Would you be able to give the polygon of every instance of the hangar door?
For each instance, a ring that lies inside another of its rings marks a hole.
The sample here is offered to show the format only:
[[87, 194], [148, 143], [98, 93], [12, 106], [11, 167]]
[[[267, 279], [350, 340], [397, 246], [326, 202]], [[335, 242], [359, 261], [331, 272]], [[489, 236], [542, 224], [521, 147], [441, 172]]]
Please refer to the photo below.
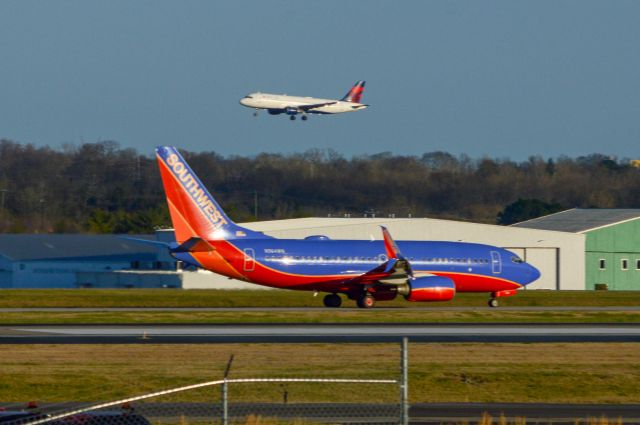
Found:
[[559, 289], [559, 255], [558, 248], [537, 248], [507, 247], [507, 249], [520, 256], [523, 260], [537, 268], [541, 274], [540, 278], [526, 287], [526, 289], [550, 289], [554, 290]]

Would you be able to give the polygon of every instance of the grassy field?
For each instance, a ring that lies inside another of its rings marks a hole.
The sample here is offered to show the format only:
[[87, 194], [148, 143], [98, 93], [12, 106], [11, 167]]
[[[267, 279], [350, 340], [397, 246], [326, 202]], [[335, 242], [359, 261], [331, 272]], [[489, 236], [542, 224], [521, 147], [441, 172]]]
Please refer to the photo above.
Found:
[[[73, 307], [318, 307], [322, 306], [322, 294], [315, 298], [311, 292], [279, 290], [266, 291], [230, 290], [133, 289], [117, 289], [111, 290], [89, 289], [20, 290], [10, 289], [0, 289], [0, 308]], [[501, 306], [640, 306], [640, 291], [522, 291], [517, 296], [500, 299]], [[441, 303], [408, 303], [402, 297], [390, 302], [379, 303], [380, 306], [397, 307], [423, 307], [427, 309], [436, 309], [440, 307], [465, 306], [486, 306], [488, 294], [463, 293], [457, 295], [453, 301]], [[343, 305], [353, 307], [355, 303], [345, 299]]]
[[[256, 377], [365, 378], [396, 379], [399, 371], [399, 347], [395, 344], [275, 344], [156, 345], [151, 343], [131, 345], [2, 345], [0, 351], [0, 401], [11, 402], [34, 400], [55, 402], [108, 400], [220, 378], [229, 356], [235, 354], [230, 378]], [[550, 344], [433, 344], [411, 343], [410, 348], [410, 397], [412, 402], [506, 402], [637, 403], [640, 397], [640, 347], [631, 343], [609, 344], [590, 343]], [[351, 387], [344, 385], [316, 385], [286, 384], [290, 402], [321, 401], [370, 401], [370, 394], [376, 394], [376, 401], [397, 401], [398, 393], [394, 386]], [[229, 391], [232, 401], [279, 401], [284, 387], [278, 384], [237, 385]], [[155, 401], [216, 401], [220, 391], [211, 388]]]

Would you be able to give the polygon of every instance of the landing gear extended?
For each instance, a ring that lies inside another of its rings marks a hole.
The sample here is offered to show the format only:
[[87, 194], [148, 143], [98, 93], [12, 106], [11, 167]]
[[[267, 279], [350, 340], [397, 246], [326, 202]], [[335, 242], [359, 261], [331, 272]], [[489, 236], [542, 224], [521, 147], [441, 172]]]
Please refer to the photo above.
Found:
[[511, 289], [509, 290], [504, 290], [500, 291], [492, 292], [488, 301], [488, 306], [494, 308], [498, 307], [499, 305], [498, 298], [503, 297], [513, 296], [517, 294], [518, 291], [515, 289]]
[[371, 294], [367, 293], [366, 293], [359, 297], [357, 301], [357, 305], [359, 308], [363, 308], [367, 309], [372, 308], [375, 304], [375, 299]]
[[323, 298], [323, 302], [325, 306], [326, 307], [333, 308], [337, 308], [341, 306], [342, 301], [341, 297], [337, 294], [328, 294]]

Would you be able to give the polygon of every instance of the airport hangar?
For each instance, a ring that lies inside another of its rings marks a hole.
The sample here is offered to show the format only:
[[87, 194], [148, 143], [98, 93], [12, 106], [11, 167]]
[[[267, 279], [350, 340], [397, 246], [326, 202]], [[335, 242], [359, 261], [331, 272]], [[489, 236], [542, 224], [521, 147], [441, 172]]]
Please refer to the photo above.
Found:
[[[242, 282], [204, 271], [181, 270], [180, 266], [165, 250], [138, 244], [110, 235], [6, 235], [0, 235], [0, 288], [73, 288], [82, 287], [105, 288], [183, 288], [187, 289], [210, 288], [231, 289], [236, 288], [267, 289], [260, 286]], [[303, 218], [297, 219], [242, 223], [246, 227], [279, 238], [302, 238], [314, 235], [324, 235], [334, 239], [382, 240], [381, 225], [386, 225], [396, 240], [444, 240], [483, 243], [507, 248], [541, 270], [541, 278], [526, 289], [585, 290], [585, 234], [422, 218]], [[159, 230], [155, 236], [158, 240], [169, 241], [173, 239], [173, 230]], [[154, 235], [146, 235], [152, 240]]]
[[636, 290], [640, 289], [640, 209], [580, 209], [576, 208], [515, 224], [514, 227], [523, 228], [570, 232], [585, 235], [585, 265], [586, 277], [584, 289]]

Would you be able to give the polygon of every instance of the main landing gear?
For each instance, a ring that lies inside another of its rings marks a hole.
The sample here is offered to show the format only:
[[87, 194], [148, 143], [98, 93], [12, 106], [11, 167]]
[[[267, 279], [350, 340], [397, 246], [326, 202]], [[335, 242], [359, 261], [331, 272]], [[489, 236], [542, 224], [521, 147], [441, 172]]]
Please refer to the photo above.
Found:
[[488, 301], [488, 306], [494, 308], [498, 307], [499, 305], [499, 303], [497, 299], [495, 298], [490, 298]]
[[292, 121], [296, 120], [296, 116], [294, 115], [290, 115], [289, 119]]
[[360, 296], [357, 300], [357, 306], [360, 308], [366, 308], [364, 309], [372, 308], [375, 304], [375, 298], [371, 295], [368, 293], [364, 293], [364, 294]]
[[339, 295], [335, 294], [327, 294], [323, 299], [323, 300], [325, 307], [334, 308], [340, 307], [342, 302], [341, 298]]

